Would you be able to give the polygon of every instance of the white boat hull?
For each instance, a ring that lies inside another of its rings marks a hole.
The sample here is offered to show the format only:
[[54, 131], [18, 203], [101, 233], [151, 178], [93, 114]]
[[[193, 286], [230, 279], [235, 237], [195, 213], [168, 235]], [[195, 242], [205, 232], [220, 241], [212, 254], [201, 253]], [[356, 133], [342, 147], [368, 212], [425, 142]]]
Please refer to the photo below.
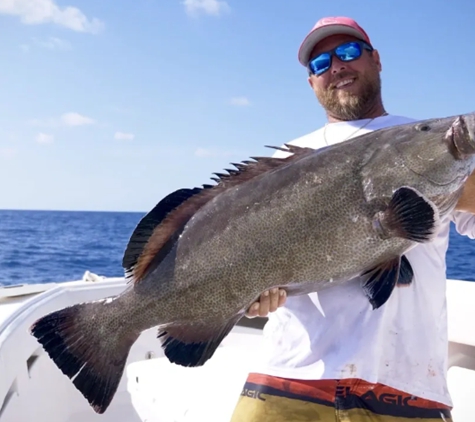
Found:
[[[163, 355], [154, 329], [144, 332], [131, 349], [126, 370], [111, 405], [103, 415], [97, 415], [67, 377], [62, 374], [27, 330], [34, 321], [47, 313], [78, 302], [93, 300], [117, 294], [125, 288], [123, 277], [92, 282], [84, 281], [44, 285], [28, 285], [0, 290], [0, 422], [110, 422], [115, 421], [140, 422], [181, 422], [188, 421], [227, 422], [231, 414], [249, 370], [253, 353], [261, 342], [260, 319], [249, 321], [249, 327], [237, 326], [225, 340], [212, 359], [205, 366], [198, 368], [185, 368], [170, 364]], [[449, 387], [454, 403], [454, 422], [473, 422], [475, 418], [475, 402], [472, 397], [475, 386], [475, 331], [471, 328], [475, 317], [475, 283], [448, 280], [449, 346]]]

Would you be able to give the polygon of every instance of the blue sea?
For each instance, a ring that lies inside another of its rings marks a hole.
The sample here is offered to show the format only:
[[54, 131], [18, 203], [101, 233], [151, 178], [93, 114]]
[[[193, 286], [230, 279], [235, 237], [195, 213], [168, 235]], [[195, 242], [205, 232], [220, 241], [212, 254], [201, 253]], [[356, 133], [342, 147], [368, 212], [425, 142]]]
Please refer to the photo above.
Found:
[[[0, 210], [0, 285], [27, 283], [61, 282], [81, 279], [86, 270], [103, 276], [114, 277], [123, 277], [121, 262], [124, 249], [136, 225], [144, 215], [143, 213], [115, 212], [30, 211], [22, 211]], [[448, 269], [448, 277], [475, 281], [475, 240], [460, 236], [452, 225], [447, 259]]]

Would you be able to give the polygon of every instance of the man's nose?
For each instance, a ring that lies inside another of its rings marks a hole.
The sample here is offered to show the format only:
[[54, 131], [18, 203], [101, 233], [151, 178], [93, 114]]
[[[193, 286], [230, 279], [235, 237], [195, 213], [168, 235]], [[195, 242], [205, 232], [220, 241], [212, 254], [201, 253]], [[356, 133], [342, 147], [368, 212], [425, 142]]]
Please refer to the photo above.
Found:
[[344, 62], [340, 61], [337, 57], [333, 57], [332, 62], [331, 69], [330, 69], [332, 74], [335, 74], [343, 71], [346, 70], [346, 66]]

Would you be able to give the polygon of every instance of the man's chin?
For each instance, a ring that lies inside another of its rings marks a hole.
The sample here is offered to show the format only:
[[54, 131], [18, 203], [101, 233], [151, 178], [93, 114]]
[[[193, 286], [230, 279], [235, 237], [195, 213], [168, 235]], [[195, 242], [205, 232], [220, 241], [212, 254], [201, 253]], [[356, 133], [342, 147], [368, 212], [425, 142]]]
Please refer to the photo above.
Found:
[[361, 119], [361, 115], [362, 111], [360, 100], [356, 95], [351, 97], [347, 97], [334, 102], [331, 108], [334, 114], [338, 116], [341, 120], [348, 121], [353, 120], [357, 120]]
[[348, 109], [350, 110], [359, 108], [359, 98], [356, 96], [347, 96], [343, 98], [339, 98], [337, 102], [339, 106], [340, 109]]
[[328, 110], [343, 120], [355, 120], [359, 114], [361, 106], [361, 99], [359, 94], [341, 90], [343, 91], [337, 92], [333, 92], [334, 95], [324, 98], [320, 99], [320, 102], [324, 108]]
[[345, 89], [340, 89], [335, 91], [335, 96], [338, 100], [340, 102], [349, 102], [357, 100], [362, 95], [361, 90], [356, 87], [349, 87]]

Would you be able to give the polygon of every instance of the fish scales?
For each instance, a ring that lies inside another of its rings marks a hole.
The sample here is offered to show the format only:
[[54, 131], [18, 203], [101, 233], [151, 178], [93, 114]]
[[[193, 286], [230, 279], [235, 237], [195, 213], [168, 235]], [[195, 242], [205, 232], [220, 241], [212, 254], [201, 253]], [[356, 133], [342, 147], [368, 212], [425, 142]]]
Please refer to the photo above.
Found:
[[[180, 302], [185, 316], [189, 315], [191, 299], [198, 295], [195, 317], [206, 316], [209, 308], [217, 309], [222, 308], [223, 313], [232, 315], [257, 298], [261, 292], [275, 286], [318, 281], [324, 284], [349, 272], [357, 275], [361, 261], [367, 263], [372, 256], [377, 259], [378, 249], [384, 250], [384, 246], [374, 242], [375, 249], [368, 245], [368, 240], [377, 236], [372, 229], [371, 220], [378, 207], [363, 200], [363, 185], [357, 176], [360, 166], [359, 155], [352, 155], [351, 150], [346, 154], [339, 153], [324, 155], [316, 153], [289, 166], [276, 170], [268, 177], [254, 179], [245, 187], [225, 192], [207, 204], [190, 221], [176, 247], [176, 255], [171, 259], [163, 261], [163, 265], [173, 265], [176, 285], [183, 287], [176, 291], [176, 296], [169, 302], [174, 308]], [[362, 246], [355, 255], [355, 245], [344, 241], [348, 238], [361, 239]], [[328, 158], [332, 161], [331, 169], [323, 164]], [[362, 217], [356, 222], [352, 218], [355, 214]], [[327, 183], [315, 183], [314, 180], [328, 180]], [[160, 266], [150, 276], [150, 281], [159, 270]], [[168, 288], [174, 288], [175, 283], [166, 283]], [[335, 266], [335, 262], [342, 262], [341, 268]], [[333, 261], [328, 261], [327, 256], [331, 256]], [[197, 288], [189, 290], [192, 284]], [[355, 175], [349, 178], [348, 173]]]

